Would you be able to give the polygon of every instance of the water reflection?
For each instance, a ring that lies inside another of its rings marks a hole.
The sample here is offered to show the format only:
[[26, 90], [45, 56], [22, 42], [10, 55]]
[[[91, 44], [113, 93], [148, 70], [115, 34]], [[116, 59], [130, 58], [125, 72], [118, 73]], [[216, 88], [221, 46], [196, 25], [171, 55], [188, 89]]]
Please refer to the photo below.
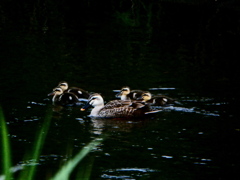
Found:
[[132, 129], [144, 127], [147, 123], [151, 121], [151, 118], [137, 119], [130, 119], [118, 118], [108, 119], [98, 118], [94, 118], [92, 119], [91, 119], [93, 126], [93, 133], [96, 134], [100, 134], [103, 132], [122, 132], [120, 131], [127, 132], [131, 132]]

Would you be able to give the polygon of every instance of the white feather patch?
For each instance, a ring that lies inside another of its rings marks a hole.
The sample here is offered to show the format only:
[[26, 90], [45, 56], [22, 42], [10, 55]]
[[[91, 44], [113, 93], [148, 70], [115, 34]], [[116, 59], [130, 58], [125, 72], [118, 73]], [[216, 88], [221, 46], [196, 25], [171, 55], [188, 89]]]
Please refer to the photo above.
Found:
[[136, 98], [136, 94], [138, 93], [133, 93], [133, 98]]
[[62, 95], [59, 96], [59, 101], [61, 101]]

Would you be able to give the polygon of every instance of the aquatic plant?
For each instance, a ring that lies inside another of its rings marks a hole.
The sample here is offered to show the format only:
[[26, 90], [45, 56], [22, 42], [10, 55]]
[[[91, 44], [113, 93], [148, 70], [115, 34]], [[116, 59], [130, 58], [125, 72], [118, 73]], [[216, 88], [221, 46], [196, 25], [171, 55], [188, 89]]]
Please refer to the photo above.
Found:
[[[3, 113], [1, 105], [0, 107], [0, 128], [2, 143], [2, 158], [1, 158], [3, 162], [3, 172], [1, 172], [5, 175], [5, 179], [7, 180], [12, 178], [12, 174], [10, 170], [11, 166], [11, 154], [9, 141], [8, 136], [8, 132], [7, 127], [5, 121], [5, 119]], [[1, 179], [1, 175], [0, 177]]]
[[[14, 172], [18, 170], [23, 170], [22, 171], [17, 179], [22, 180], [30, 180], [34, 179], [36, 172], [37, 165], [47, 134], [48, 133], [52, 117], [52, 111], [49, 110], [46, 114], [43, 125], [37, 133], [36, 139], [31, 152], [26, 154], [26, 156], [22, 159], [26, 160], [32, 159], [37, 164], [32, 164], [31, 166], [23, 167], [16, 166], [12, 167], [11, 153], [11, 149], [8, 136], [8, 130], [5, 119], [3, 113], [1, 106], [0, 109], [0, 125], [2, 144], [2, 156], [3, 162], [2, 166], [4, 167], [2, 173], [4, 174], [0, 176], [0, 180], [8, 180], [12, 179]], [[70, 174], [79, 163], [97, 146], [105, 139], [105, 135], [100, 137], [93, 140], [87, 145], [82, 148], [76, 156], [66, 162], [56, 173], [52, 178], [52, 180], [64, 180], [69, 179]], [[90, 165], [89, 168], [85, 169], [79, 171], [78, 177], [84, 174], [84, 179], [89, 179], [91, 174], [92, 162], [91, 160], [89, 161]]]

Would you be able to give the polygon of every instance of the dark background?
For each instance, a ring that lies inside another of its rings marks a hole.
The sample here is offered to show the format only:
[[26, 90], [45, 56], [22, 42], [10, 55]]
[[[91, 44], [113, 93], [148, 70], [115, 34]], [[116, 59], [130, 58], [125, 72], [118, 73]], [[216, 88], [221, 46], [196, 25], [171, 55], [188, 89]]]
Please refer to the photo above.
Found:
[[1, 68], [0, 72], [1, 98], [2, 103], [15, 101], [20, 98], [33, 99], [43, 99], [60, 80], [67, 80], [71, 86], [78, 86], [89, 91], [98, 92], [120, 88], [125, 85], [135, 88], [143, 89], [149, 87], [164, 87], [169, 86], [180, 87], [190, 92], [211, 92], [226, 96], [235, 96], [239, 82], [239, 70], [240, 2], [232, 0], [159, 0], [108, 0], [104, 1], [92, 0], [77, 1], [73, 0], [28, 0], [23, 1], [15, 0], [0, 0], [0, 50]]

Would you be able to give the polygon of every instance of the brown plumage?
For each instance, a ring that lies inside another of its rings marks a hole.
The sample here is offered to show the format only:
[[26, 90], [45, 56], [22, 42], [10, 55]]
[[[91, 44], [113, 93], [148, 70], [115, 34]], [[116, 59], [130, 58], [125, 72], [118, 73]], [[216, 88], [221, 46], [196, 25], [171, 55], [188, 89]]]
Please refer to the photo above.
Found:
[[148, 113], [149, 113], [153, 112], [151, 111], [149, 106], [144, 104], [135, 102], [118, 100], [111, 101], [104, 106], [104, 102], [102, 97], [100, 94], [96, 93], [92, 95], [91, 95], [86, 105], [82, 108], [80, 109], [83, 111], [88, 108], [88, 107], [93, 106], [93, 108], [90, 114], [91, 117], [109, 118], [113, 118], [132, 117], [141, 117]]

